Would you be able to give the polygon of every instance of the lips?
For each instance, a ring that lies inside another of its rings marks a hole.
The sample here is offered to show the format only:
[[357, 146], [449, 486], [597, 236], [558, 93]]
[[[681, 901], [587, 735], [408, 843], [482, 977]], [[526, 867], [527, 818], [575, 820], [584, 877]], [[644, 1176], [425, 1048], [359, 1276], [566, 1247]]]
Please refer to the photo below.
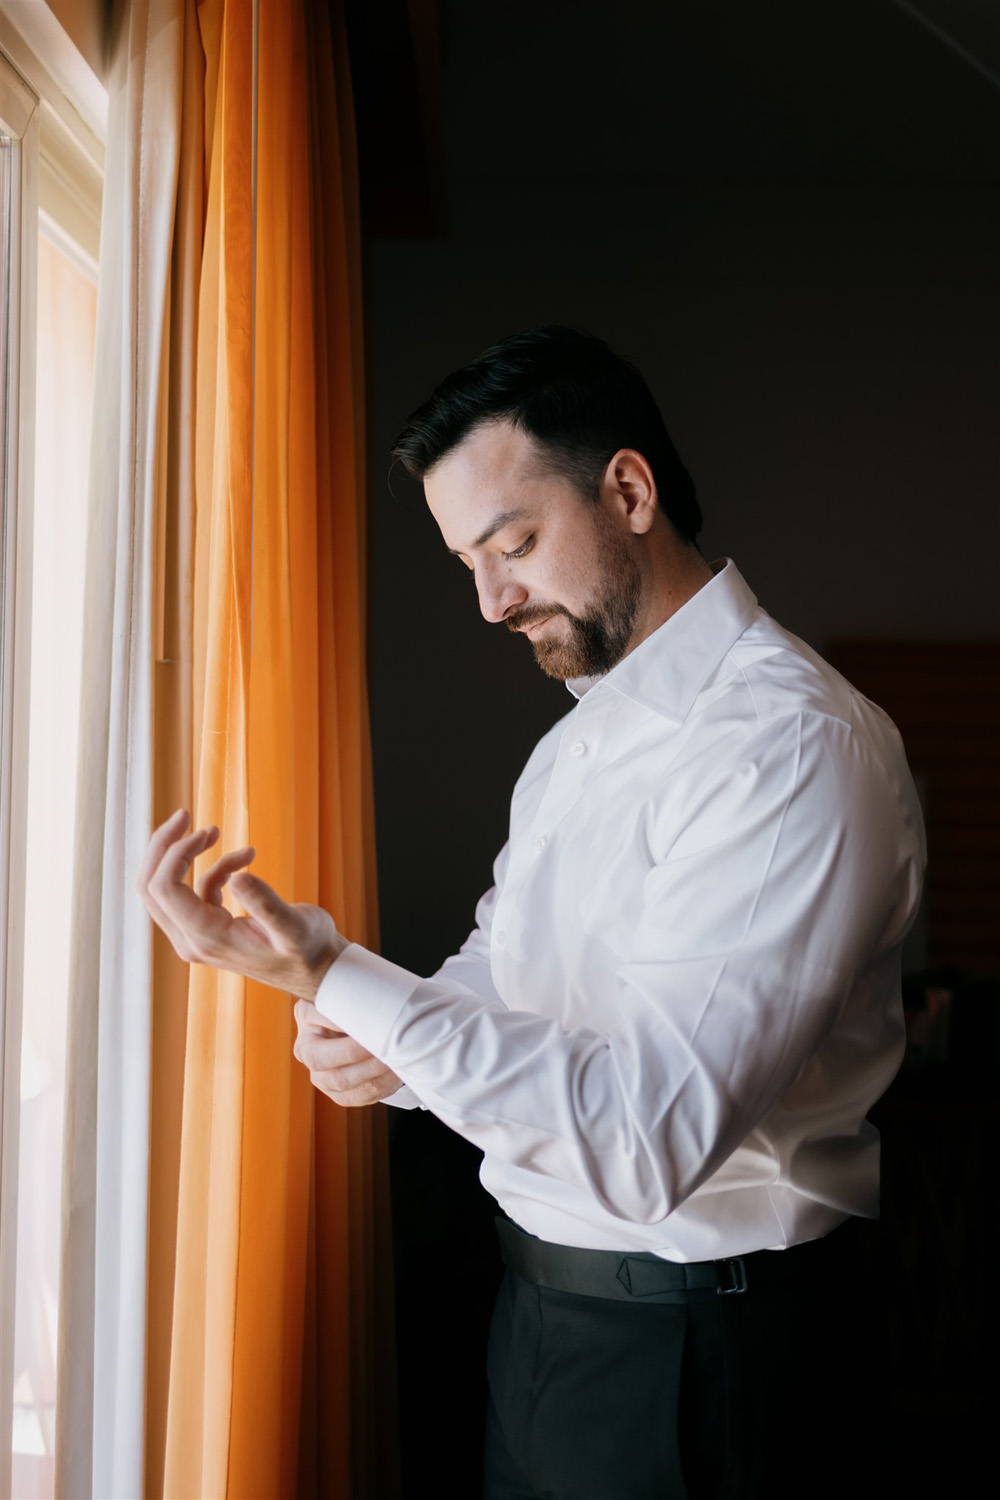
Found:
[[554, 617], [550, 615], [523, 628], [529, 639], [533, 638], [538, 631]]

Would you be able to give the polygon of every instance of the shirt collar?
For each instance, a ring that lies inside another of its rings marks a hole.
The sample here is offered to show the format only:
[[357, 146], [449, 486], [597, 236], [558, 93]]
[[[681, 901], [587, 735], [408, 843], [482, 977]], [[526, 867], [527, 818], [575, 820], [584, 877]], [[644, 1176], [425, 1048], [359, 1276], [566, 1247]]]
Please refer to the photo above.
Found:
[[611, 687], [635, 702], [682, 723], [703, 686], [757, 614], [757, 600], [732, 561], [725, 558], [712, 564], [714, 577], [664, 623], [605, 675], [567, 679], [566, 686], [577, 699], [599, 686]]

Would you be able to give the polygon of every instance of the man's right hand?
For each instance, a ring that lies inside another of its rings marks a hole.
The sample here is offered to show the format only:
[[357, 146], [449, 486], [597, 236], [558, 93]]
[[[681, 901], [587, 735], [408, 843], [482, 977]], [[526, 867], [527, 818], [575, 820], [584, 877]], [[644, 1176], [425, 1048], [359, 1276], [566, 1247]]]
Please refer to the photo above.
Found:
[[295, 1055], [309, 1070], [311, 1082], [339, 1105], [347, 1107], [366, 1106], [388, 1097], [402, 1087], [402, 1080], [352, 1037], [331, 1027], [327, 1018], [310, 1001], [298, 1000], [294, 1009], [298, 1032], [294, 1048]]

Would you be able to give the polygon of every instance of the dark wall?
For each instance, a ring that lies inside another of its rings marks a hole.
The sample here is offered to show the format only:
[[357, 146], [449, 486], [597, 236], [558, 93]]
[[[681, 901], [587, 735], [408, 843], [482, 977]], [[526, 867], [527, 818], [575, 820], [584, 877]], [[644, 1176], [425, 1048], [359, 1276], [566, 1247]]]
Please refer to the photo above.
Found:
[[[1000, 411], [1000, 90], [889, 0], [796, 3], [456, 3], [441, 6], [442, 198], [434, 234], [369, 238], [366, 254], [372, 509], [371, 682], [383, 952], [428, 973], [464, 938], [504, 836], [508, 793], [531, 746], [571, 700], [535, 669], [527, 644], [482, 621], [466, 570], [445, 551], [417, 487], [397, 475], [388, 491], [386, 450], [397, 427], [444, 374], [505, 333], [546, 320], [582, 325], [601, 335], [644, 370], [703, 499], [706, 556], [732, 555], [767, 610], [815, 645], [848, 635], [979, 637], [997, 635], [997, 415]], [[464, 1280], [460, 1298], [422, 1295], [443, 1258], [455, 1251], [483, 1270], [489, 1210], [469, 1186], [476, 1156], [426, 1119], [394, 1121], [404, 1411], [411, 1475], [427, 1477], [440, 1434], [434, 1414], [445, 1397], [468, 1441], [452, 1439], [436, 1493], [473, 1494], [482, 1309]], [[427, 1381], [427, 1348], [436, 1343], [441, 1358]], [[967, 20], [977, 7], [954, 5], [951, 17]]]
[[[604, 187], [463, 184], [460, 221], [445, 242], [375, 244], [370, 259], [373, 458], [372, 679], [385, 942], [420, 964], [436, 962], [469, 924], [472, 893], [487, 883], [488, 861], [503, 836], [503, 799], [537, 732], [569, 704], [563, 690], [539, 679], [524, 643], [480, 620], [466, 570], [444, 550], [417, 488], [399, 479], [395, 501], [385, 486], [385, 451], [396, 426], [442, 374], [503, 333], [547, 319], [584, 324], [635, 360], [648, 377], [702, 497], [706, 556], [732, 555], [770, 613], [818, 647], [841, 635], [977, 637], [997, 633], [997, 415], [1000, 411], [1000, 190], [963, 188], [738, 185], [709, 191], [637, 188], [624, 233], [608, 212]], [[406, 846], [411, 835], [438, 878], [413, 891]], [[396, 732], [399, 721], [422, 726], [417, 737]]]
[[418, 488], [399, 476], [388, 491], [386, 450], [398, 425], [445, 373], [503, 334], [544, 320], [581, 324], [606, 338], [645, 372], [703, 499], [706, 556], [732, 555], [768, 611], [818, 647], [841, 635], [972, 637], [997, 634], [996, 573], [1000, 360], [1000, 92], [887, 3], [809, 7], [812, 29], [802, 32], [800, 5], [650, 5], [454, 4], [443, 8], [444, 223], [437, 238], [371, 240], [367, 258], [372, 491], [371, 679], [385, 952], [424, 969], [438, 962], [464, 934], [504, 832], [505, 797], [536, 735], [569, 705], [563, 689], [539, 678], [526, 644], [481, 621], [465, 569], [445, 552]]

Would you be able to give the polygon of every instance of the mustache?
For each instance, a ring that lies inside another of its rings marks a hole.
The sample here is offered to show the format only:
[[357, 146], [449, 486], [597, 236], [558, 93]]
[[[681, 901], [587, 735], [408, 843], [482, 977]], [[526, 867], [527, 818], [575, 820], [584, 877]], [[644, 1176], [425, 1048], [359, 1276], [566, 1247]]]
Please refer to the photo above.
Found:
[[509, 629], [514, 632], [519, 631], [533, 624], [557, 614], [568, 615], [568, 611], [561, 606], [553, 605], [547, 606], [527, 606], [514, 612], [506, 618], [506, 623]]

